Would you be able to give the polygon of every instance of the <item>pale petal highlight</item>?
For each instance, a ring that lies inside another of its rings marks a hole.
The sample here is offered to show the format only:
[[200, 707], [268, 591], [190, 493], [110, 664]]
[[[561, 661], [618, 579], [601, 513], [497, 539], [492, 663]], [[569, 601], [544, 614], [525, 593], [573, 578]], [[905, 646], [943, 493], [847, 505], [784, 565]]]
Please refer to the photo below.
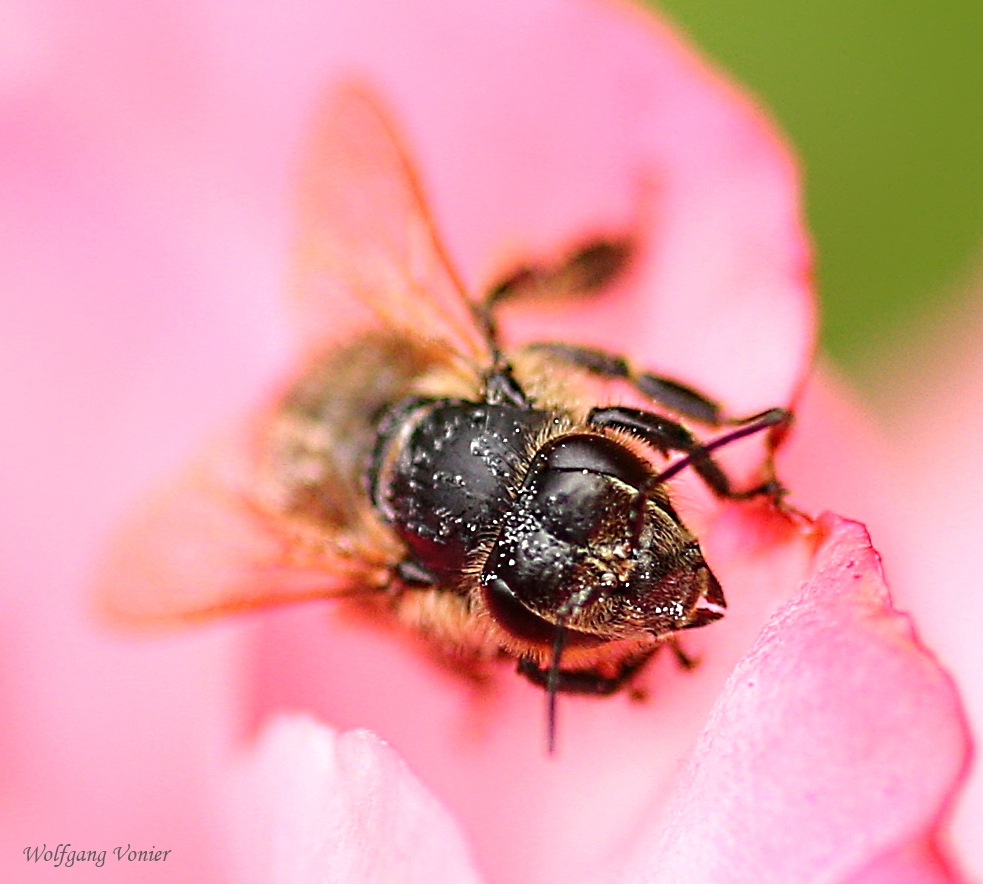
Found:
[[259, 884], [313, 884], [317, 882], [345, 882], [369, 884], [479, 884], [456, 824], [433, 796], [411, 773], [394, 750], [366, 730], [338, 734], [306, 716], [283, 716], [270, 722], [250, 752], [231, 772], [228, 784], [226, 813], [230, 832], [228, 847], [237, 881]]

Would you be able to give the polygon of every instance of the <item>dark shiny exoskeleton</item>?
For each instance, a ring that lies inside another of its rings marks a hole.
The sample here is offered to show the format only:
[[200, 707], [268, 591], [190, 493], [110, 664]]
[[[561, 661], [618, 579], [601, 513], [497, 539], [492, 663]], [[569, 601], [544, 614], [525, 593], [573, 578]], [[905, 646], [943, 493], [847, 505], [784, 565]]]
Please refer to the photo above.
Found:
[[[608, 693], [617, 690], [657, 647], [657, 640], [679, 630], [702, 626], [722, 617], [725, 599], [698, 546], [669, 502], [664, 479], [642, 449], [648, 446], [661, 454], [680, 449], [716, 492], [729, 497], [771, 491], [771, 485], [736, 495], [704, 446], [679, 424], [657, 414], [630, 408], [596, 408], [580, 423], [562, 412], [538, 408], [528, 399], [507, 366], [489, 374], [484, 401], [411, 397], [395, 404], [381, 419], [368, 479], [372, 503], [409, 550], [398, 572], [408, 586], [437, 586], [468, 599], [472, 609], [493, 622], [519, 651], [519, 671], [535, 683], [561, 691]], [[598, 352], [564, 346], [558, 356], [597, 372]], [[737, 438], [778, 422], [785, 415], [777, 410], [746, 422], [727, 438]], [[559, 650], [581, 662], [559, 670]], [[677, 386], [677, 395], [699, 395]]]

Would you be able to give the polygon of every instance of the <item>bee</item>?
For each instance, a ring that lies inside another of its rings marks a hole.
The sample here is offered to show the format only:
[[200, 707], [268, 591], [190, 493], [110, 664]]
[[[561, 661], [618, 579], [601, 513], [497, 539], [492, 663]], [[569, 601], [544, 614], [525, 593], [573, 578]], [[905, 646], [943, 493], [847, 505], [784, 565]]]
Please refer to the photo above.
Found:
[[[694, 536], [675, 510], [669, 480], [689, 468], [721, 499], [781, 498], [769, 455], [765, 479], [751, 488], [737, 489], [713, 456], [717, 448], [765, 431], [771, 451], [790, 423], [791, 413], [779, 407], [744, 419], [727, 419], [718, 403], [683, 383], [635, 369], [624, 357], [571, 343], [545, 342], [504, 349], [495, 321], [498, 304], [533, 294], [598, 292], [624, 271], [634, 251], [629, 237], [587, 241], [554, 266], [532, 264], [516, 269], [478, 299], [468, 296], [439, 238], [413, 165], [388, 114], [369, 90], [349, 84], [335, 91], [323, 111], [301, 182], [296, 295], [307, 319], [304, 369], [274, 405], [218, 447], [181, 482], [148, 506], [117, 550], [104, 595], [108, 608], [129, 618], [185, 618], [303, 599], [352, 597], [460, 659], [514, 658], [519, 675], [546, 690], [549, 748], [553, 746], [557, 693], [610, 695], [625, 687], [656, 650], [681, 631], [705, 626], [724, 616], [726, 599]], [[623, 385], [649, 407], [606, 404], [590, 397], [596, 383]], [[702, 442], [686, 423], [722, 432]]]

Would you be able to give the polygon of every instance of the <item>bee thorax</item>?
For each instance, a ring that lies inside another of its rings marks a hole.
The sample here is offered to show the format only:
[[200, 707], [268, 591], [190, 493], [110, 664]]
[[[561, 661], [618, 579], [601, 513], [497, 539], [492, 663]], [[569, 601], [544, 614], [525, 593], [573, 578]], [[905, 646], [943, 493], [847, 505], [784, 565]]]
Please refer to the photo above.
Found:
[[443, 583], [452, 583], [461, 576], [473, 551], [497, 531], [516, 494], [516, 485], [529, 462], [532, 443], [549, 417], [547, 413], [529, 408], [452, 400], [411, 399], [398, 404], [382, 419], [368, 479], [373, 500], [379, 512], [408, 547], [416, 561]]

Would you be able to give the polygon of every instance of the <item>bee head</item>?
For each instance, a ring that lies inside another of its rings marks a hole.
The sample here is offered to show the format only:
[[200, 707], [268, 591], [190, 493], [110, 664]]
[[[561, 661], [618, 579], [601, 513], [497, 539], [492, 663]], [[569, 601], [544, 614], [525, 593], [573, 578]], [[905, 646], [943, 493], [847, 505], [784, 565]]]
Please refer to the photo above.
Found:
[[652, 486], [653, 466], [617, 440], [600, 434], [572, 433], [550, 441], [539, 449], [483, 568], [481, 583], [485, 606], [497, 623], [513, 637], [547, 652], [554, 644], [558, 628], [563, 627], [566, 647], [588, 647], [615, 640], [663, 635], [691, 625], [698, 604], [707, 595], [722, 597], [696, 541], [674, 512], [664, 488]]

